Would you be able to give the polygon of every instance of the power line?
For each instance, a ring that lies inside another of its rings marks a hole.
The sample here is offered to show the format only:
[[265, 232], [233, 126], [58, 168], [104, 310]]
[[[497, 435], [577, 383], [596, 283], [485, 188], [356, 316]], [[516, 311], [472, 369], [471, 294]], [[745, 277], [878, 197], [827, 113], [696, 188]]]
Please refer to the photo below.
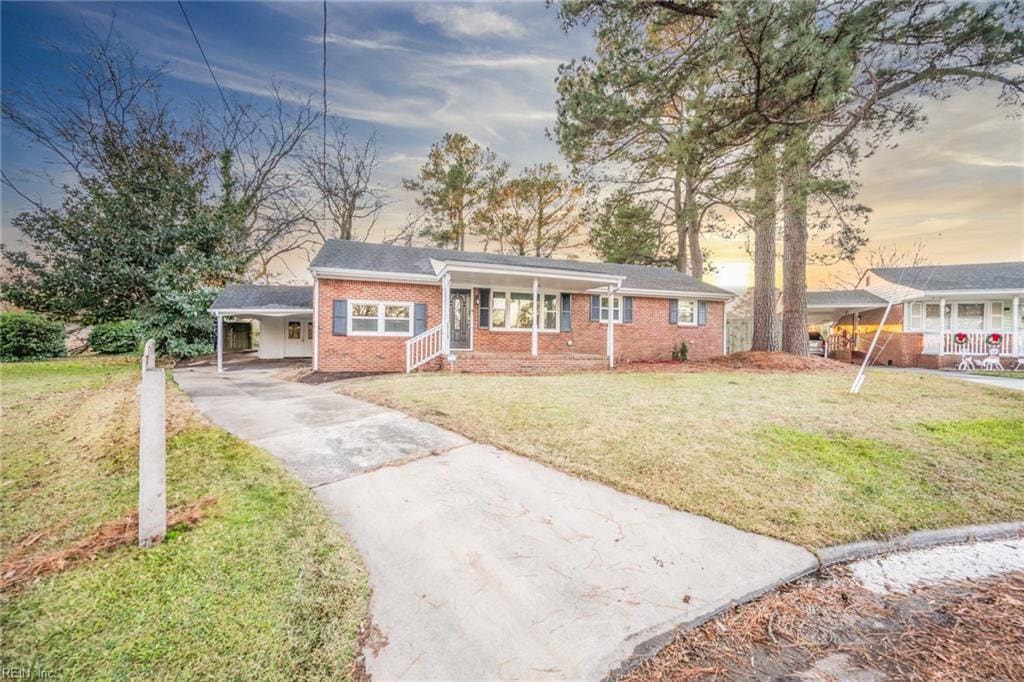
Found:
[[323, 0], [322, 55], [322, 175], [323, 188], [322, 205], [323, 218], [325, 229], [327, 222], [327, 200], [326, 196], [327, 188], [326, 168], [327, 160], [327, 39], [327, 0]]
[[213, 71], [204, 49], [191, 23], [184, 6], [182, 0], [178, 0], [177, 3], [189, 29], [201, 54], [205, 64], [213, 80], [225, 106], [225, 113], [229, 114], [230, 110], [230, 106], [222, 89]]

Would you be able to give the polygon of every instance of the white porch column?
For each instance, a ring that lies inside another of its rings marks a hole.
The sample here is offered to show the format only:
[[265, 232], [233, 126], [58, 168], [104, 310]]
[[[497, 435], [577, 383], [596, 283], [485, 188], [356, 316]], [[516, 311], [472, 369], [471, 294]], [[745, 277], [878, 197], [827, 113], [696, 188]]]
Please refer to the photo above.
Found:
[[[939, 305], [940, 309], [939, 331], [940, 335], [939, 354], [940, 358], [945, 355], [946, 332], [945, 315], [946, 299], [941, 297]], [[923, 323], [926, 323], [926, 311], [927, 305], [924, 303], [923, 308], [922, 317]]]
[[217, 315], [217, 337], [216, 341], [217, 353], [217, 369], [218, 373], [223, 373], [223, 317], [219, 312]]
[[318, 351], [319, 327], [319, 278], [314, 278], [313, 323], [313, 351], [312, 368], [314, 372], [319, 371], [319, 355]]
[[539, 308], [538, 279], [533, 277], [532, 287], [533, 305], [533, 310], [531, 334], [531, 352], [532, 356], [538, 356], [538, 333], [539, 317], [541, 313]]
[[442, 352], [446, 355], [450, 353], [450, 273], [443, 274], [442, 283]]
[[1013, 340], [1013, 349], [1015, 354], [1024, 353], [1024, 343], [1021, 338], [1020, 315], [1020, 295], [1012, 297], [1012, 310], [1013, 322], [1012, 326]]
[[609, 304], [608, 307], [608, 319], [606, 345], [608, 360], [609, 369], [614, 367], [614, 334], [615, 318], [614, 314], [615, 310], [614, 300], [616, 288], [609, 284], [608, 291]]

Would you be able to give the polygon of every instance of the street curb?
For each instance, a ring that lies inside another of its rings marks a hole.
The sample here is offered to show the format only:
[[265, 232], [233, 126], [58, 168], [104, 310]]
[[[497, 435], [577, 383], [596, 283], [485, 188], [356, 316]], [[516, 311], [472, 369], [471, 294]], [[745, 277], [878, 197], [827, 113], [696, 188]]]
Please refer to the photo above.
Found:
[[981, 525], [965, 526], [941, 529], [919, 531], [884, 541], [875, 541], [871, 540], [829, 547], [817, 551], [816, 555], [822, 568], [898, 551], [924, 548], [945, 544], [956, 544], [982, 540], [990, 540], [1024, 535], [1024, 521], [1018, 521]]
[[679, 633], [693, 630], [733, 608], [751, 602], [764, 595], [831, 566], [904, 550], [919, 549], [940, 545], [955, 544], [1015, 537], [1024, 537], [1024, 521], [964, 526], [914, 532], [885, 541], [865, 541], [829, 547], [811, 553], [817, 560], [816, 564], [740, 597], [717, 609], [692, 620], [677, 624], [669, 630], [649, 638], [636, 646], [632, 655], [622, 661], [603, 678], [602, 682], [612, 682], [626, 675], [657, 654], [672, 642]]

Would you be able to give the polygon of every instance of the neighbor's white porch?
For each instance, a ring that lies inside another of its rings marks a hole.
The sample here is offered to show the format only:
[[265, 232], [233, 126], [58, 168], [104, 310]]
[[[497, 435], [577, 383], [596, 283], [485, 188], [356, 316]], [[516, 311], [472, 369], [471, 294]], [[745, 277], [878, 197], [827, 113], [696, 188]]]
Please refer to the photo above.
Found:
[[[955, 297], [934, 297], [905, 303], [904, 316], [904, 332], [921, 332], [923, 336], [923, 354], [940, 356], [954, 354], [984, 355], [989, 353], [991, 334], [999, 334], [998, 348], [1000, 355], [1017, 356], [1024, 354], [1024, 311], [1021, 304], [1022, 296], [1018, 295], [985, 298], [963, 295]], [[962, 333], [967, 337], [962, 345], [956, 343], [956, 336]]]

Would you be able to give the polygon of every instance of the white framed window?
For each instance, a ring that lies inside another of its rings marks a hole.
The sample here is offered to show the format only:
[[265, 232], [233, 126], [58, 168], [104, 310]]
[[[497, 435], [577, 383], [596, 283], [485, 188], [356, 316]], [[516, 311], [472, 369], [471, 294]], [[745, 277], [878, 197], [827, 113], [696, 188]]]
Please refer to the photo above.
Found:
[[983, 303], [957, 303], [957, 331], [983, 331], [985, 328], [985, 311], [986, 305]]
[[678, 317], [677, 324], [681, 326], [693, 326], [697, 325], [697, 304], [696, 300], [690, 299], [678, 299], [677, 304]]
[[354, 301], [348, 301], [348, 331], [349, 335], [401, 336], [405, 337], [412, 336], [413, 303], [407, 302]]
[[920, 302], [907, 303], [907, 315], [904, 328], [908, 331], [918, 331], [922, 330], [923, 324], [923, 304]]
[[[512, 290], [492, 290], [491, 295], [490, 329], [496, 331], [532, 331], [534, 311], [533, 295], [532, 291]], [[538, 319], [538, 329], [542, 331], [555, 332], [559, 330], [558, 293], [539, 292], [538, 297], [541, 313]]]
[[[600, 322], [607, 323], [609, 312], [609, 296], [605, 295], [600, 297], [600, 313], [599, 318]], [[621, 323], [622, 297], [614, 297], [613, 306], [613, 318], [616, 323]]]
[[[926, 303], [924, 306], [924, 322], [923, 330], [926, 332], [937, 332], [942, 331], [941, 325], [943, 313], [941, 312], [939, 303]], [[952, 326], [952, 304], [946, 303], [944, 313], [945, 331], [951, 330]]]

